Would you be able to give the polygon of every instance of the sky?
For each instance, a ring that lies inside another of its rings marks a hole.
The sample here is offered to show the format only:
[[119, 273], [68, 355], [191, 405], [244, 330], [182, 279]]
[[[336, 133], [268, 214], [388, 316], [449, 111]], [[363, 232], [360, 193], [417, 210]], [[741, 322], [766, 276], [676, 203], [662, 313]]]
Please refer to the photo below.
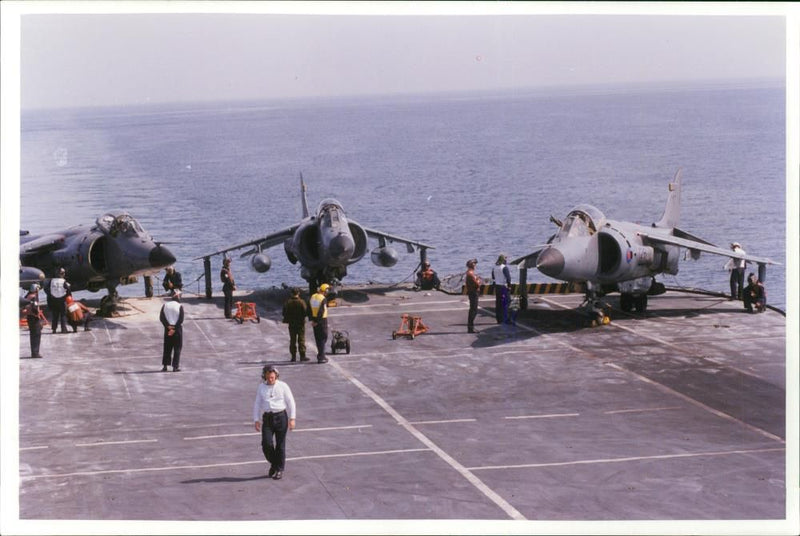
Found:
[[[371, 3], [336, 8], [314, 4], [256, 4], [261, 13], [191, 13], [196, 4], [154, 2], [143, 5], [185, 9], [183, 13], [49, 13], [34, 9], [21, 16], [20, 80], [22, 109], [36, 108], [278, 98], [511, 89], [579, 85], [661, 83], [742, 79], [784, 79], [786, 26], [780, 10], [712, 8], [706, 16], [677, 3], [660, 10], [657, 4], [645, 3], [636, 14], [563, 14], [567, 9], [560, 4], [485, 5], [439, 3], [414, 9]], [[199, 7], [218, 6], [230, 11], [241, 4], [210, 2]], [[576, 6], [607, 13], [609, 5], [600, 10], [591, 3]], [[83, 4], [65, 2], [66, 7], [80, 8]]]

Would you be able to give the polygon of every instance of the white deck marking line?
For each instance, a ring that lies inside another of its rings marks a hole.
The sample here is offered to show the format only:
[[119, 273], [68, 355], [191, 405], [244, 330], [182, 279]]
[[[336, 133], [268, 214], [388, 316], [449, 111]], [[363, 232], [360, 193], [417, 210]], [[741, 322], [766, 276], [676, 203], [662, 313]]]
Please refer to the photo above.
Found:
[[526, 520], [524, 516], [509, 503], [456, 460], [418, 430], [414, 426], [377, 394], [346, 371], [335, 361], [331, 359], [330, 364], [352, 383], [373, 400], [388, 413], [411, 434], [436, 454], [476, 488], [505, 512], [511, 518], [517, 520]]
[[[442, 420], [420, 421], [416, 421], [410, 422], [408, 423], [414, 425], [437, 424], [447, 424], [452, 423], [471, 422], [475, 422], [478, 420], [474, 418], [467, 418], [463, 419]], [[399, 421], [397, 424], [400, 425]]]
[[572, 417], [577, 417], [581, 415], [578, 413], [568, 413], [564, 414], [550, 414], [536, 415], [514, 416], [507, 416], [503, 418], [508, 420], [519, 419], [532, 419], [549, 418]]
[[[765, 379], [751, 372], [746, 371], [729, 364], [723, 363], [707, 357], [698, 354], [679, 345], [649, 334], [640, 332], [630, 327], [620, 325], [612, 322], [610, 325], [633, 334], [656, 342], [672, 348], [688, 356], [698, 358], [698, 357], [721, 367], [725, 367], [736, 371], [742, 374], [765, 381]], [[556, 302], [550, 302], [565, 309], [570, 309], [567, 306], [559, 304]], [[697, 340], [687, 342], [693, 342], [698, 344], [703, 341]]]
[[[373, 425], [352, 425], [354, 426], [332, 427], [301, 429], [295, 429], [290, 432], [292, 433], [312, 432], [325, 431], [351, 430], [353, 429], [369, 428]], [[224, 434], [216, 435], [195, 436], [189, 437], [184, 437], [183, 440], [198, 440], [237, 437], [261, 435], [261, 432], [247, 432], [245, 433]]]
[[643, 456], [619, 458], [583, 460], [579, 460], [564, 462], [556, 462], [533, 464], [524, 464], [497, 466], [489, 466], [471, 467], [467, 469], [474, 471], [483, 470], [518, 469], [529, 468], [536, 468], [595, 464], [614, 463], [621, 463], [635, 461], [660, 460], [713, 456], [725, 456], [739, 454], [747, 454], [785, 451], [785, 448], [764, 448], [761, 449], [721, 451], [713, 452], [685, 453], [661, 455]]
[[465, 303], [464, 300], [454, 299], [449, 300], [411, 303], [407, 301], [402, 301], [397, 303], [377, 304], [355, 305], [339, 306], [339, 308], [343, 310], [348, 309], [360, 309], [385, 308], [389, 307], [394, 308], [400, 306], [409, 306], [413, 305], [418, 306], [423, 306], [449, 304], [461, 304]]
[[192, 319], [192, 322], [197, 328], [201, 333], [208, 343], [214, 353], [217, 357], [219, 357], [219, 353], [212, 342], [206, 334], [199, 325], [195, 319]]
[[784, 444], [785, 440], [778, 436], [747, 423], [723, 412], [715, 409], [701, 402], [641, 375], [612, 363], [606, 363], [606, 365], [621, 371], [631, 374], [640, 380], [650, 384], [668, 393], [678, 397], [721, 418], [737, 423], [759, 434]]
[[[366, 311], [352, 311], [348, 312], [344, 311], [336, 311], [336, 317], [362, 316], [369, 315], [403, 315], [395, 310], [379, 311]], [[459, 307], [441, 308], [430, 309], [418, 308], [420, 315], [427, 313], [438, 312], [445, 312], [460, 311], [464, 310], [463, 304]], [[488, 311], [485, 308], [484, 311]]]
[[672, 406], [668, 407], [649, 408], [631, 409], [626, 409], [606, 411], [605, 410], [604, 414], [614, 414], [631, 413], [654, 412], [672, 410], [678, 410], [683, 408], [677, 406]]
[[102, 442], [88, 443], [80, 443], [73, 445], [76, 447], [86, 447], [99, 446], [112, 445], [129, 444], [146, 443], [150, 443], [157, 442], [157, 439], [143, 439], [141, 440], [113, 441]]
[[[251, 465], [262, 465], [266, 463], [263, 458], [256, 461], [233, 462], [227, 463], [157, 467], [134, 468], [128, 469], [117, 469], [38, 475], [29, 475], [21, 476], [20, 480], [32, 480], [52, 478], [62, 478], [80, 476], [93, 476], [109, 474], [124, 474], [152, 472], [161, 472], [179, 470], [190, 470]], [[430, 449], [416, 448], [414, 449], [400, 449], [381, 451], [361, 452], [293, 457], [287, 458], [287, 461], [299, 461], [313, 459], [338, 458], [347, 457], [381, 455], [420, 452], [429, 452]]]
[[20, 451], [37, 450], [47, 449], [50, 447], [48, 446], [35, 446], [31, 447], [20, 447], [19, 449]]
[[[785, 440], [771, 433], [749, 424], [732, 416], [713, 408], [675, 390], [624, 367], [611, 363], [604, 363], [606, 365], [633, 376], [666, 392], [682, 399], [719, 417], [738, 423], [743, 426], [764, 436], [785, 444]], [[628, 331], [635, 335], [642, 336], [661, 343], [671, 346], [685, 354], [692, 356], [692, 354], [681, 348], [668, 342], [662, 341], [656, 338], [641, 334], [629, 328], [625, 328], [621, 326], [611, 323], [614, 327]], [[596, 358], [592, 353], [585, 349], [579, 348], [565, 343], [561, 343], [568, 347]], [[555, 305], [566, 309], [567, 307], [555, 302], [551, 302]], [[720, 366], [727, 366], [723, 364], [714, 363]]]

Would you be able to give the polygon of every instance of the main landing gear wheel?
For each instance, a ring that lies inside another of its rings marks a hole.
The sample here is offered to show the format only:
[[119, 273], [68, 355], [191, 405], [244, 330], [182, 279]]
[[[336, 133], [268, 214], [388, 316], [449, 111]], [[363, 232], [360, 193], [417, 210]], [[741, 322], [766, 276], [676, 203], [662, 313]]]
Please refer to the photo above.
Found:
[[648, 297], [646, 294], [636, 295], [628, 293], [624, 293], [620, 295], [620, 308], [625, 312], [630, 312], [635, 308], [636, 312], [640, 313], [644, 313], [647, 308]]

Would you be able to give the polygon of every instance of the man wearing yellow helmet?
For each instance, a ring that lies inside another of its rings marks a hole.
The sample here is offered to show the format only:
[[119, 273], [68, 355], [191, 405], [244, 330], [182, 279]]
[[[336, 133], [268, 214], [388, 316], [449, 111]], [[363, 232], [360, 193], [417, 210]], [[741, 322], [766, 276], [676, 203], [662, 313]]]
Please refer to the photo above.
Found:
[[310, 297], [309, 302], [309, 315], [313, 328], [314, 336], [317, 347], [317, 359], [318, 363], [325, 363], [329, 360], [325, 357], [325, 348], [328, 337], [328, 329], [327, 316], [328, 312], [327, 301], [327, 294], [330, 287], [327, 283], [322, 283], [317, 292]]

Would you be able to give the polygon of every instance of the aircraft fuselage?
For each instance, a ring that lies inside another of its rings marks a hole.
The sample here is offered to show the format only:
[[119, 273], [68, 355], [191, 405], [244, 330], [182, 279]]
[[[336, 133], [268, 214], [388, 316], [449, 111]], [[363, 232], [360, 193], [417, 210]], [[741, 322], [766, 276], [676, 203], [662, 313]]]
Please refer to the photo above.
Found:
[[120, 284], [126, 284], [138, 276], [152, 274], [175, 262], [175, 257], [166, 247], [156, 244], [134, 219], [125, 214], [120, 216], [108, 215], [98, 219], [96, 225], [89, 227], [83, 225], [70, 228], [62, 232], [39, 236], [25, 236], [21, 243], [20, 261], [22, 265], [38, 268], [49, 278], [53, 277], [59, 267], [64, 267], [73, 290], [86, 290], [95, 291], [105, 288], [113, 289]]

